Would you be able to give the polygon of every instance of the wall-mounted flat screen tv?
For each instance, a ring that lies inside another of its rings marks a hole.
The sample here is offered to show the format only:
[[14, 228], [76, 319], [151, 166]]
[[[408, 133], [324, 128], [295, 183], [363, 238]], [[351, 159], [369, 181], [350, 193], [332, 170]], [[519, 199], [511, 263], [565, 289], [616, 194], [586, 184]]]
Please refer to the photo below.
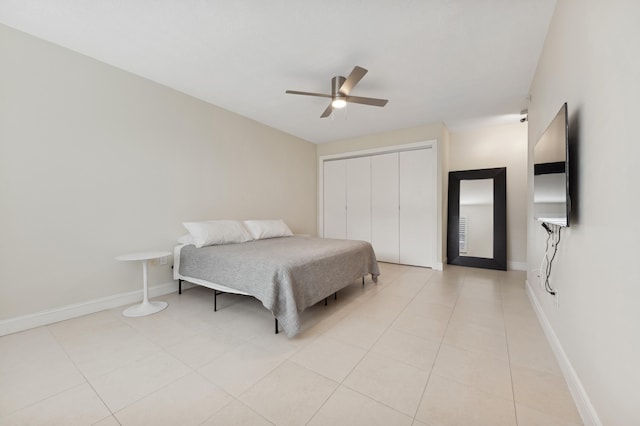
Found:
[[565, 103], [537, 142], [534, 148], [534, 219], [545, 223], [568, 227], [570, 214], [569, 177], [568, 132], [568, 119], [567, 104]]

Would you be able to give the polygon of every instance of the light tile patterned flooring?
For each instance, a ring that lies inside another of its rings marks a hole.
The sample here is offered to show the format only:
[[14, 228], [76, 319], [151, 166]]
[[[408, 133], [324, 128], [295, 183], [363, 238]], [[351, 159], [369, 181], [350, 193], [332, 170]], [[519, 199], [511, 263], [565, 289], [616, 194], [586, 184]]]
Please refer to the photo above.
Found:
[[219, 312], [212, 312], [212, 291], [199, 287], [163, 297], [170, 306], [159, 314], [140, 318], [124, 318], [118, 308], [0, 338], [0, 425], [273, 425], [492, 425], [578, 425], [582, 422], [524, 290], [525, 273], [449, 267], [442, 271], [380, 263], [382, 274], [377, 285], [367, 278], [364, 289], [359, 281], [338, 293], [338, 299], [316, 305], [303, 313], [303, 332], [293, 339], [273, 334], [273, 317], [255, 299], [232, 295], [219, 296]]

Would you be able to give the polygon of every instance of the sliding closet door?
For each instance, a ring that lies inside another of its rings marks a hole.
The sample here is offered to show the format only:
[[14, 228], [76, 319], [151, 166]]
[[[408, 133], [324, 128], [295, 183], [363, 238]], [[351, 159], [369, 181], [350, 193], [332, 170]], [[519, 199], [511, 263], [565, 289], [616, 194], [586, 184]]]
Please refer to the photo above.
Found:
[[323, 167], [323, 173], [324, 177], [323, 182], [323, 236], [326, 238], [333, 238], [346, 239], [346, 160], [335, 160], [333, 161], [325, 161]]
[[364, 157], [359, 157], [346, 160], [346, 238], [352, 240], [363, 240], [371, 243], [371, 157], [368, 156]]
[[399, 221], [399, 188], [398, 184], [399, 178], [398, 173], [399, 157], [397, 152], [387, 154], [375, 155], [371, 157], [372, 195], [371, 205], [372, 217], [372, 230], [371, 241], [378, 260], [395, 263], [399, 263], [399, 235], [398, 231]]
[[323, 237], [370, 241], [379, 261], [427, 267], [436, 267], [437, 238], [437, 157], [435, 148], [421, 148], [323, 161], [323, 212]]
[[400, 215], [399, 226], [400, 239], [399, 262], [403, 264], [428, 267], [433, 267], [435, 262], [435, 244], [437, 221], [436, 190], [436, 161], [434, 149], [421, 149], [419, 150], [401, 152], [399, 160]]

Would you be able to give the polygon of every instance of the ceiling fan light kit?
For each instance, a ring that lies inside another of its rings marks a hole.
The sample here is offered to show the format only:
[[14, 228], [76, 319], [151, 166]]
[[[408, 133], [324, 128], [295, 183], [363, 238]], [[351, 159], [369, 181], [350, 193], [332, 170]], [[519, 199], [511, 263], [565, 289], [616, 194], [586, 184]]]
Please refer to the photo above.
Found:
[[372, 98], [349, 96], [350, 92], [368, 71], [362, 67], [356, 66], [352, 71], [347, 78], [340, 76], [333, 77], [331, 81], [331, 95], [325, 94], [287, 90], [286, 94], [292, 94], [330, 98], [331, 102], [320, 117], [323, 118], [330, 116], [334, 108], [339, 109], [345, 107], [347, 103], [356, 103], [366, 105], [384, 107], [389, 100]]
[[342, 97], [335, 97], [337, 98], [332, 101], [331, 106], [334, 108], [340, 109], [345, 107], [347, 103], [345, 99]]

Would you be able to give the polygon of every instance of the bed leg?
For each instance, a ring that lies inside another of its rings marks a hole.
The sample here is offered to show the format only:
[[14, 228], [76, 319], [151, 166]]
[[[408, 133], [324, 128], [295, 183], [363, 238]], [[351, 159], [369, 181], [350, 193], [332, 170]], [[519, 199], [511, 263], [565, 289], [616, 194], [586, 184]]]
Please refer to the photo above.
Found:
[[363, 275], [362, 280], [362, 285], [364, 288], [365, 282], [365, 278]]
[[278, 326], [278, 320], [279, 319], [275, 318], [275, 334], [278, 334], [279, 333]]
[[325, 298], [324, 301], [324, 305], [327, 306], [327, 298]]
[[217, 310], [217, 296], [226, 293], [222, 291], [218, 291], [214, 289], [214, 312], [218, 311]]
[[178, 293], [181, 294], [182, 294], [182, 279], [179, 279], [178, 282], [179, 286], [179, 290]]
[[334, 300], [337, 300], [337, 292], [335, 292], [334, 295]]

